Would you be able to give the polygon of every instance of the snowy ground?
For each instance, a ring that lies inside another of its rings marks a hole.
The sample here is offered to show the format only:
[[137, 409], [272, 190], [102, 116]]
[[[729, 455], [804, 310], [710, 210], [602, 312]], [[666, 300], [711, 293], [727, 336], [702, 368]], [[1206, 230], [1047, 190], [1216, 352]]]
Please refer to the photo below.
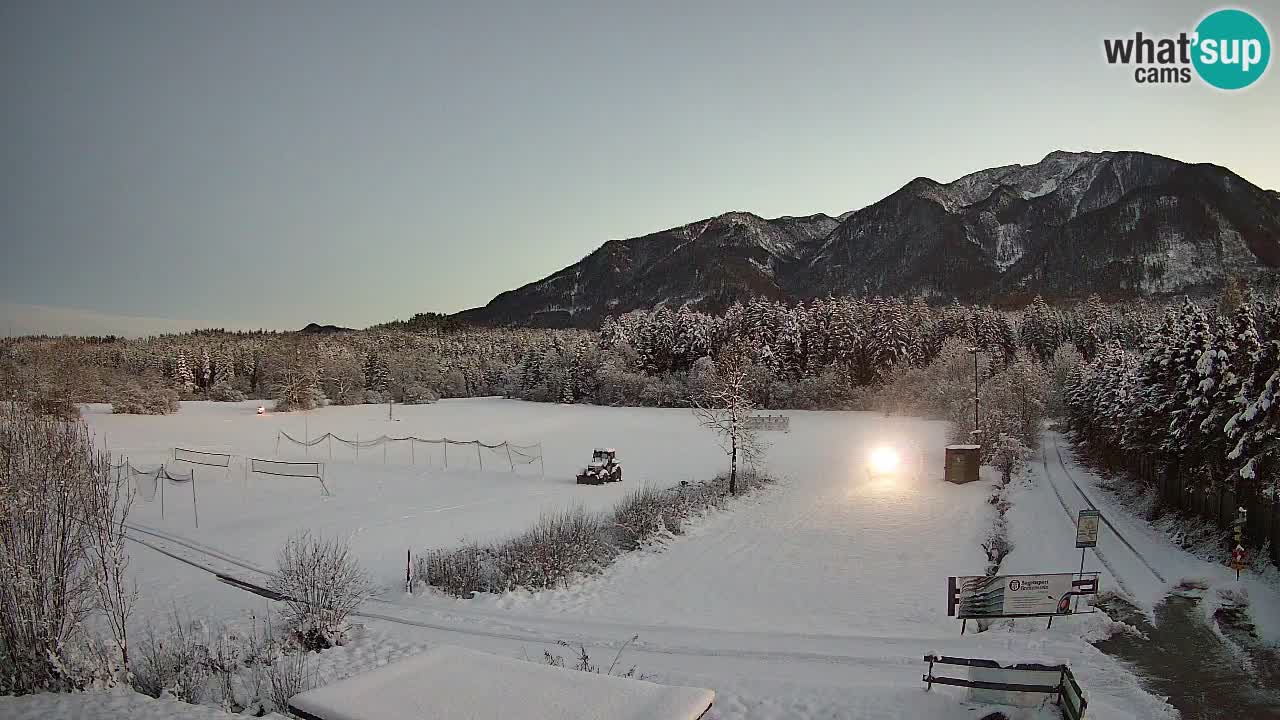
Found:
[[[643, 482], [666, 485], [709, 477], [726, 464], [712, 437], [683, 410], [562, 406], [479, 398], [396, 409], [397, 422], [388, 422], [385, 406], [327, 408], [304, 415], [255, 415], [253, 404], [186, 403], [176, 417], [119, 417], [93, 406], [86, 415], [101, 440], [139, 466], [163, 462], [176, 446], [272, 458], [278, 429], [314, 437], [326, 432], [366, 438], [383, 434], [543, 443], [547, 470], [465, 467], [451, 454], [449, 470], [419, 462], [363, 451], [359, 462], [343, 447], [310, 449], [327, 462], [328, 498], [310, 481], [244, 476], [238, 464], [227, 470], [197, 468], [200, 527], [196, 529], [183, 490], [170, 485], [163, 519], [157, 503], [138, 503], [132, 520], [157, 532], [143, 537], [170, 556], [141, 546], [133, 552], [133, 567], [144, 595], [137, 622], [153, 622], [175, 606], [211, 622], [236, 622], [267, 609], [266, 601], [214, 580], [211, 570], [260, 583], [284, 537], [302, 528], [348, 535], [361, 559], [387, 591], [360, 611], [365, 628], [356, 642], [320, 655], [320, 677], [336, 679], [442, 642], [514, 657], [540, 658], [544, 649], [568, 655], [555, 641], [582, 642], [598, 663], [637, 633], [621, 662], [661, 683], [713, 688], [718, 696], [711, 718], [976, 718], [985, 713], [954, 688], [922, 689], [923, 655], [932, 652], [1010, 661], [1069, 662], [1090, 695], [1091, 718], [1167, 717], [1168, 707], [1142, 690], [1131, 673], [1081, 639], [1107, 631], [1104, 615], [1059, 619], [1047, 633], [1039, 623], [960, 636], [959, 622], [946, 618], [946, 576], [982, 573], [986, 561], [979, 546], [994, 520], [989, 481], [959, 487], [941, 482], [944, 424], [857, 413], [793, 412], [790, 434], [773, 434], [768, 466], [779, 484], [699, 522], [690, 533], [658, 549], [629, 554], [600, 576], [557, 591], [459, 600], [428, 593], [407, 597], [400, 588], [405, 552], [518, 533], [545, 511], [577, 505], [605, 509]], [[1025, 492], [1036, 521], [1046, 513], [1042, 546], [1024, 536], [1010, 561], [1038, 572], [1073, 572], [1078, 562], [1070, 536], [1057, 542], [1056, 533], [1074, 533], [1060, 507], [1030, 505], [1045, 495]], [[577, 487], [572, 478], [594, 446], [614, 446], [626, 470], [623, 484]], [[863, 464], [870, 448], [893, 444], [925, 472], [870, 480]], [[0, 715], [22, 715], [34, 701], [0, 700]], [[1054, 717], [1043, 709], [1008, 711], [1013, 718]], [[1117, 561], [1115, 572], [1128, 583], [1136, 568]], [[281, 446], [282, 457], [302, 457], [301, 450]]]

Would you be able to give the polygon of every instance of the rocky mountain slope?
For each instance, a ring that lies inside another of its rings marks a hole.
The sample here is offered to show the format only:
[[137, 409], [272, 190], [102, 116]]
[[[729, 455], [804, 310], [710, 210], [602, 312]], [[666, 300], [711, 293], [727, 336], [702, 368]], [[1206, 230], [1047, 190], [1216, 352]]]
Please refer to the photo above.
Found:
[[1280, 265], [1280, 193], [1260, 189], [1222, 166], [1187, 163], [1139, 152], [1072, 153], [1055, 151], [1033, 166], [1014, 165], [978, 171], [947, 184], [919, 177], [874, 205], [833, 218], [826, 215], [765, 219], [746, 212], [733, 212], [637, 238], [609, 241], [579, 262], [534, 283], [501, 294], [484, 307], [459, 313], [459, 320], [495, 324], [594, 325], [606, 315], [665, 303], [714, 310], [753, 296], [794, 299], [830, 294], [922, 294], [934, 301], [1016, 302], [1039, 293], [1050, 299], [1080, 298], [1094, 292], [1113, 298], [1211, 291], [1227, 277], [1273, 274]]

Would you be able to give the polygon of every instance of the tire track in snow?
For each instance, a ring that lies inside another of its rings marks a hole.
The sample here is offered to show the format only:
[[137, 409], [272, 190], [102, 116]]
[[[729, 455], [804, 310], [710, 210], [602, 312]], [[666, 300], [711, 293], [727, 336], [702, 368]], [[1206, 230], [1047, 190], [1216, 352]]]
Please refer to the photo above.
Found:
[[[1100, 513], [1101, 520], [1161, 583], [1168, 583], [1164, 577], [1115, 527], [1105, 515]], [[1060, 447], [1055, 436], [1053, 441], [1055, 450], [1060, 464], [1067, 478], [1076, 489], [1091, 509], [1098, 510], [1096, 506], [1081, 487], [1075, 480], [1066, 465]]]
[[[1048, 466], [1047, 457], [1042, 446], [1042, 464], [1046, 481], [1052, 489], [1064, 512], [1072, 524], [1076, 524], [1076, 519], [1057, 486], [1053, 481]], [[1125, 584], [1122, 576], [1106, 558], [1095, 545], [1094, 549], [1095, 555], [1116, 581], [1122, 592], [1129, 596], [1134, 597], [1133, 593]]]
[[246, 559], [230, 554], [195, 541], [152, 528], [126, 523], [126, 527], [132, 531], [146, 534], [163, 541], [177, 544], [204, 555], [209, 556], [265, 576], [274, 578], [275, 574], [253, 564]]

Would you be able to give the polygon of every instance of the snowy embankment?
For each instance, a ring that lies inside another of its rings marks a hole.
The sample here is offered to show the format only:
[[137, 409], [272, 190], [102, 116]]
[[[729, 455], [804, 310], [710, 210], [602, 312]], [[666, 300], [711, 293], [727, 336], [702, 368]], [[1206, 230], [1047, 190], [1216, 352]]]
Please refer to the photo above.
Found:
[[[150, 418], [113, 416], [93, 407], [87, 417], [101, 439], [139, 465], [163, 462], [175, 446], [272, 458], [278, 427], [296, 435], [408, 435], [543, 443], [547, 471], [466, 468], [451, 454], [449, 470], [405, 457], [343, 456], [344, 449], [311, 448], [327, 462], [328, 498], [305, 480], [244, 476], [240, 468], [197, 470], [200, 526], [197, 530], [182, 488], [170, 485], [163, 519], [156, 502], [138, 502], [132, 519], [159, 532], [148, 540], [200, 568], [144, 547], [134, 550], [132, 567], [144, 596], [135, 620], [140, 632], [176, 606], [209, 623], [234, 622], [269, 611], [266, 600], [219, 583], [208, 569], [259, 582], [287, 535], [302, 528], [349, 536], [357, 555], [387, 591], [357, 613], [365, 628], [352, 643], [318, 656], [318, 676], [330, 681], [440, 643], [535, 660], [561, 640], [583, 644], [595, 659], [610, 657], [633, 635], [640, 635], [620, 661], [658, 683], [713, 688], [718, 696], [709, 718], [869, 717], [938, 719], [985, 714], [956, 688], [922, 689], [923, 655], [932, 652], [1005, 661], [1069, 662], [1091, 695], [1091, 718], [1161, 718], [1165, 706], [1140, 689], [1130, 672], [1083, 641], [1071, 625], [960, 635], [960, 622], [946, 617], [946, 576], [983, 573], [987, 560], [980, 546], [994, 520], [988, 481], [958, 487], [941, 481], [945, 424], [858, 413], [794, 412], [789, 434], [772, 434], [768, 466], [778, 485], [695, 522], [687, 534], [661, 546], [627, 554], [602, 573], [566, 588], [534, 594], [516, 592], [461, 601], [435, 593], [407, 596], [400, 587], [406, 551], [509, 536], [527, 528], [543, 511], [580, 505], [606, 509], [642, 482], [666, 485], [709, 477], [724, 467], [724, 456], [688, 411], [544, 405], [485, 399], [395, 409], [399, 422], [388, 422], [385, 407], [326, 408], [304, 416], [255, 416], [252, 404], [186, 403], [176, 417]], [[595, 445], [616, 447], [625, 469], [624, 483], [596, 487], [574, 485], [573, 476]], [[865, 470], [868, 451], [883, 444], [898, 448], [914, 471], [871, 480]], [[2, 699], [0, 714], [13, 714], [21, 701]], [[281, 455], [303, 456], [282, 446]]]

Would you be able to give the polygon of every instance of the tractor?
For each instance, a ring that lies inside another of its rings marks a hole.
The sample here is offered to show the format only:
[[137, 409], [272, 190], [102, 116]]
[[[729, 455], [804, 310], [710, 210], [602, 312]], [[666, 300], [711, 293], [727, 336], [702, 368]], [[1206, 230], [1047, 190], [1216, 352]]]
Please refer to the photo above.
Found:
[[609, 448], [596, 448], [589, 464], [577, 477], [577, 484], [586, 484], [597, 485], [609, 482], [619, 482], [622, 478], [622, 468], [616, 459], [616, 450]]

